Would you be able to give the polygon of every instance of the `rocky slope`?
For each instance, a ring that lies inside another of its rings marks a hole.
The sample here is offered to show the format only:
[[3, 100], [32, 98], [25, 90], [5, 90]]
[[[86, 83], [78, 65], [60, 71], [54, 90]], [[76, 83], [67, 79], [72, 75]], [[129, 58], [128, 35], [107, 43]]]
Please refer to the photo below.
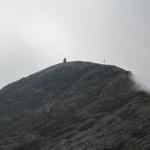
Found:
[[115, 66], [103, 65], [85, 62], [70, 62], [56, 65], [22, 79], [5, 87], [0, 90], [0, 150], [150, 150], [150, 96], [146, 93], [142, 91], [138, 91], [134, 89], [134, 83], [130, 78], [130, 72], [124, 70]]

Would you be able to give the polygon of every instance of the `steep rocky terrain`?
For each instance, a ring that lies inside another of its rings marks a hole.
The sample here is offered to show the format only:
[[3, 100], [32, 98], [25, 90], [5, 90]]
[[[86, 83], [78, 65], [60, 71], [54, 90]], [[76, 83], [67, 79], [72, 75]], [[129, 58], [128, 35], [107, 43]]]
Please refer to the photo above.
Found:
[[146, 92], [138, 91], [134, 88], [134, 83], [130, 78], [131, 73], [120, 68], [113, 66], [97, 64], [85, 62], [69, 62], [56, 65], [22, 79], [5, 87], [0, 90], [0, 150], [150, 150], [150, 97]]

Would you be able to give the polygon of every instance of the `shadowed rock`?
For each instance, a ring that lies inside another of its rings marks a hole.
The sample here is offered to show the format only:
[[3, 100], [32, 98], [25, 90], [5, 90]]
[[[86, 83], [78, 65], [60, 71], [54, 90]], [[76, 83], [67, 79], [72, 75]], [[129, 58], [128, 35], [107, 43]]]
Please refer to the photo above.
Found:
[[104, 65], [86, 62], [70, 62], [58, 64], [22, 79], [7, 86], [0, 90], [0, 150], [150, 150], [150, 97], [146, 92], [135, 90], [134, 82], [130, 78], [131, 73], [115, 66]]

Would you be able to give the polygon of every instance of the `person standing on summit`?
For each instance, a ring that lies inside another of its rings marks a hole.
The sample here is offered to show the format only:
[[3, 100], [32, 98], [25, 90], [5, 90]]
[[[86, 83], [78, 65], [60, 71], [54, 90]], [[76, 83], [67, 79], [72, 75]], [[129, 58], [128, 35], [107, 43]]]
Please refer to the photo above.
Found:
[[65, 57], [63, 60], [63, 63], [66, 63], [67, 61], [67, 59]]

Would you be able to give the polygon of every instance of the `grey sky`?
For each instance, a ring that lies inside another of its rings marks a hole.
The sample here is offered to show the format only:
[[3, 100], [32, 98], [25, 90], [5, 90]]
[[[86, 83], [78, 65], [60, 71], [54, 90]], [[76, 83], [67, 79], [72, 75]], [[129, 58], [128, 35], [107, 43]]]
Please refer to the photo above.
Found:
[[20, 78], [35, 72], [39, 70], [62, 61], [63, 57], [66, 57], [70, 60], [77, 60], [92, 61], [102, 63], [105, 58], [107, 64], [114, 64], [129, 70], [132, 70], [139, 80], [147, 86], [150, 87], [149, 77], [150, 75], [150, 66], [149, 62], [150, 54], [150, 1], [148, 0], [4, 0], [0, 2], [0, 82], [0, 87], [5, 85]]

